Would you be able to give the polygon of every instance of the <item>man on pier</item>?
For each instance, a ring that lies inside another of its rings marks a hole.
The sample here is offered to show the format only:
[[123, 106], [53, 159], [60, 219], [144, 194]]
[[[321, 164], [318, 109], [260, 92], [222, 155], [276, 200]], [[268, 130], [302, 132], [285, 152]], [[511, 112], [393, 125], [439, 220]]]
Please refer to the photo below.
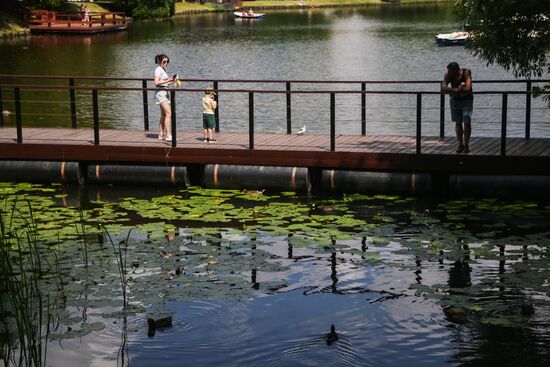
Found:
[[[473, 110], [472, 75], [470, 69], [463, 69], [455, 62], [451, 62], [447, 67], [447, 71], [444, 76], [441, 86], [441, 93], [450, 93], [450, 99], [451, 117], [455, 124], [455, 130], [458, 143], [457, 153], [469, 153], [469, 143], [471, 132], [471, 118]], [[447, 87], [450, 83], [451, 87]]]

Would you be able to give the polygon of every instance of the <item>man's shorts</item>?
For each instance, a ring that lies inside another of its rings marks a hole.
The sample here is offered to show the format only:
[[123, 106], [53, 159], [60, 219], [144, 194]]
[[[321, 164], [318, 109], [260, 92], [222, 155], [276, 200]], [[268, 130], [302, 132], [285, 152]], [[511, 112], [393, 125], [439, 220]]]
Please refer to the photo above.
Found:
[[473, 112], [473, 99], [463, 100], [458, 100], [451, 98], [450, 102], [451, 112], [451, 118], [453, 122], [460, 123], [471, 123], [471, 120]]
[[215, 128], [216, 125], [215, 116], [214, 114], [208, 114], [204, 113], [203, 116], [203, 128], [206, 129], [211, 129]]

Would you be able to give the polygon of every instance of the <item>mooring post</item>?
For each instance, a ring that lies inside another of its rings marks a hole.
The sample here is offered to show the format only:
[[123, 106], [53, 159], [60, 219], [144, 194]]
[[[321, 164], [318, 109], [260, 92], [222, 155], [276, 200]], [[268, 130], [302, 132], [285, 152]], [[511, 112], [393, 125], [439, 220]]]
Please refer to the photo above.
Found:
[[172, 147], [176, 147], [177, 143], [177, 136], [176, 115], [176, 104], [175, 91], [170, 91], [170, 96], [171, 118], [171, 132], [172, 138], [171, 145]]
[[442, 140], [445, 136], [445, 95], [443, 92], [440, 96], [440, 137]]
[[93, 115], [94, 137], [94, 144], [98, 146], [100, 141], [99, 136], [99, 115], [98, 96], [98, 92], [97, 88], [92, 90], [93, 108]]
[[507, 130], [506, 132], [507, 126], [507, 111], [508, 97], [508, 93], [503, 93], [502, 96], [502, 111], [501, 132], [501, 156], [505, 156], [506, 154], [506, 142]]
[[363, 136], [367, 135], [366, 134], [366, 87], [366, 83], [362, 82], [361, 84], [361, 131]]
[[148, 98], [147, 94], [148, 94], [146, 89], [147, 87], [147, 80], [143, 78], [142, 83], [143, 92], [142, 90], [143, 99], [143, 109], [144, 117], [143, 115], [144, 121], [144, 130], [147, 131], [149, 130], [149, 125], [148, 104]]
[[287, 129], [287, 134], [291, 134], [292, 133], [291, 128], [291, 92], [290, 94], [291, 88], [291, 84], [290, 82], [286, 82], [286, 101]]
[[214, 111], [215, 117], [215, 131], [217, 134], [220, 130], [219, 123], [219, 102], [218, 87], [218, 83], [219, 82], [215, 81], [213, 83], [213, 88], [216, 93], [214, 96], [214, 100], [216, 101], [217, 107]]
[[249, 149], [254, 149], [254, 96], [253, 92], [249, 92]]
[[525, 137], [526, 139], [530, 139], [530, 134], [531, 112], [531, 99], [532, 83], [529, 79], [529, 81], [527, 81], [526, 92], [527, 92], [526, 97], [526, 101], [525, 130]]
[[17, 139], [17, 143], [22, 143], [22, 122], [21, 109], [20, 92], [20, 88], [15, 88], [14, 91], [15, 103], [16, 123]]
[[0, 86], [0, 127], [4, 127], [4, 121], [3, 106], [2, 93], [2, 89]]
[[421, 154], [421, 135], [422, 103], [422, 93], [417, 93], [417, 107], [416, 128], [416, 154], [419, 155]]
[[331, 151], [335, 151], [335, 93], [331, 91], [330, 96], [330, 149]]
[[70, 101], [71, 117], [71, 125], [74, 130], [77, 126], [76, 107], [75, 89], [74, 91], [75, 82], [73, 78], [70, 78], [69, 81], [70, 90], [69, 88], [70, 97]]

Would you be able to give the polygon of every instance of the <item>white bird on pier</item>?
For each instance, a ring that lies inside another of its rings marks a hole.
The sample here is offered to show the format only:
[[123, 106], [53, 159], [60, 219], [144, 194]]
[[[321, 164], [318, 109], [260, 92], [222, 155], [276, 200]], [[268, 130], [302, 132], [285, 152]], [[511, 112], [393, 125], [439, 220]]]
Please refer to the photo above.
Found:
[[298, 135], [303, 135], [306, 131], [306, 127], [305, 125], [301, 128], [303, 129], [298, 130], [296, 133]]

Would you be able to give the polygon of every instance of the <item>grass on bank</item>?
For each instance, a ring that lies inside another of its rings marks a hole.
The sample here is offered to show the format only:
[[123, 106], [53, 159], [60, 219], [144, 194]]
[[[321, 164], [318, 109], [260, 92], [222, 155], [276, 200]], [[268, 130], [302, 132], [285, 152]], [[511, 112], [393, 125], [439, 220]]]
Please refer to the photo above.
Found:
[[110, 11], [100, 5], [100, 4], [88, 2], [65, 2], [60, 10], [62, 12], [80, 12], [81, 7], [85, 5], [89, 6], [88, 7], [89, 12], [108, 12]]
[[346, 5], [361, 5], [382, 4], [382, 0], [302, 0], [260, 0], [256, 1], [243, 1], [243, 8], [254, 7], [286, 7], [284, 6], [292, 7], [299, 6], [310, 7], [327, 6], [331, 5], [335, 6]]
[[0, 36], [4, 36], [23, 32], [26, 30], [26, 26], [23, 21], [18, 20], [18, 19], [7, 14], [1, 11], [0, 12]]
[[[326, 7], [333, 6], [335, 7], [344, 5], [349, 6], [355, 5], [359, 6], [364, 5], [377, 5], [386, 4], [386, 2], [379, 0], [260, 0], [254, 1], [242, 1], [242, 8], [275, 8], [298, 7]], [[206, 3], [202, 5], [197, 1], [196, 3], [190, 3], [183, 1], [176, 3], [176, 13], [179, 13], [191, 11], [214, 11], [224, 9], [224, 6], [211, 3]], [[401, 0], [401, 4], [442, 3], [448, 3], [455, 0]]]

